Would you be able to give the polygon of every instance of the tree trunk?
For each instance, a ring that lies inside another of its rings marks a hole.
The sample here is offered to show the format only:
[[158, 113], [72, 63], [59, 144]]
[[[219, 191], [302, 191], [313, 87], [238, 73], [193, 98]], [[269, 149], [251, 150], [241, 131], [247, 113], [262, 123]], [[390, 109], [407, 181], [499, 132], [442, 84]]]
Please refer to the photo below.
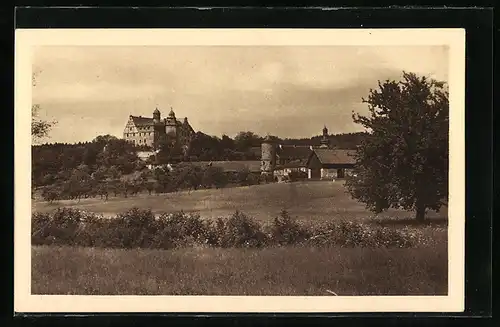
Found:
[[425, 220], [425, 213], [426, 209], [425, 205], [421, 204], [417, 204], [416, 213], [416, 220], [419, 222], [424, 222]]

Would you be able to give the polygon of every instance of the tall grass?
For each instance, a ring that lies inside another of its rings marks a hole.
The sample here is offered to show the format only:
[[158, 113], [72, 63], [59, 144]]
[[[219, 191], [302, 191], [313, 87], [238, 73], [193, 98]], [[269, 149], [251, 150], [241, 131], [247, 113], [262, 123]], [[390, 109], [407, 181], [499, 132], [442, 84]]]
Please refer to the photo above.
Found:
[[447, 295], [447, 251], [445, 243], [433, 248], [341, 248], [328, 246], [319, 248], [311, 246], [305, 247], [285, 246], [256, 249], [244, 248], [223, 249], [194, 247], [174, 250], [126, 249], [107, 249], [49, 246], [33, 246], [32, 251], [32, 294], [116, 295], [329, 295], [328, 289], [341, 296], [366, 295]]

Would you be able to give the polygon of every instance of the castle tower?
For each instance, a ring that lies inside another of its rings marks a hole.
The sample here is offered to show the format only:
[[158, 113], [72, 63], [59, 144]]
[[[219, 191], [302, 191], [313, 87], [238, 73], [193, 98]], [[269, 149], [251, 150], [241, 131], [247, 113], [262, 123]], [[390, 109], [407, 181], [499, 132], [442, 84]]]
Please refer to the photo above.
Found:
[[273, 177], [275, 167], [276, 163], [276, 146], [274, 141], [268, 135], [263, 141], [261, 145], [261, 174], [269, 177]]
[[176, 136], [177, 128], [177, 121], [173, 110], [171, 107], [171, 109], [168, 116], [165, 121], [166, 134], [170, 136]]
[[158, 149], [161, 139], [163, 136], [165, 132], [165, 127], [161, 120], [161, 114], [157, 107], [153, 113], [153, 129], [154, 133], [153, 144], [153, 149], [156, 150]]
[[161, 114], [157, 107], [153, 113], [153, 122], [155, 125], [160, 124], [161, 118]]
[[322, 138], [320, 142], [321, 143], [320, 148], [328, 148], [330, 144], [328, 136], [328, 130], [326, 126], [326, 124], [323, 129], [323, 134]]

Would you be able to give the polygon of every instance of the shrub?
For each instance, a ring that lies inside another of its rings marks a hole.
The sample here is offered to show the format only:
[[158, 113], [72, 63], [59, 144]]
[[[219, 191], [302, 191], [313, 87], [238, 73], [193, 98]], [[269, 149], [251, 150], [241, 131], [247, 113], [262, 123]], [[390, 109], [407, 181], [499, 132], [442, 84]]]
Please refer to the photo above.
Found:
[[330, 222], [313, 232], [314, 236], [309, 240], [312, 244], [319, 245], [331, 245], [343, 247], [411, 247], [416, 245], [415, 239], [410, 236], [411, 234], [406, 232], [385, 227], [372, 226], [361, 223], [350, 221], [339, 221], [337, 222]]
[[157, 234], [153, 237], [155, 246], [164, 249], [207, 243], [207, 239], [210, 238], [209, 222], [202, 220], [199, 215], [188, 215], [182, 212], [172, 214], [164, 214], [160, 215], [156, 222], [157, 226]]
[[260, 247], [265, 245], [268, 241], [266, 234], [261, 230], [261, 226], [251, 218], [243, 213], [237, 211], [226, 221], [218, 220], [217, 232], [220, 233], [219, 239], [220, 241], [219, 245], [223, 247]]
[[408, 227], [398, 229], [349, 221], [332, 221], [322, 225], [311, 226], [307, 228], [291, 218], [288, 212], [284, 210], [268, 226], [255, 221], [250, 217], [238, 211], [227, 219], [205, 220], [196, 214], [187, 214], [182, 212], [163, 214], [156, 218], [152, 211], [134, 208], [109, 219], [92, 213], [70, 208], [59, 208], [50, 213], [32, 213], [32, 244], [47, 245], [55, 244], [60, 245], [120, 248], [158, 248], [167, 249], [200, 245], [216, 247], [260, 247], [268, 245], [296, 245], [300, 244], [318, 246], [389, 248], [404, 248], [418, 246], [432, 246], [446, 242], [446, 230], [414, 228]]
[[32, 219], [32, 242], [35, 244], [47, 244], [70, 245], [86, 245], [86, 243], [82, 241], [82, 232], [84, 235], [87, 228], [86, 224], [93, 219], [97, 219], [96, 215], [92, 213], [88, 213], [84, 211], [70, 208], [58, 208], [51, 215], [46, 213], [34, 213]]
[[271, 237], [273, 241], [280, 245], [288, 245], [300, 243], [311, 236], [308, 230], [300, 225], [295, 221], [294, 221], [286, 210], [282, 210], [279, 216], [274, 218], [273, 222], [271, 226]]
[[49, 237], [51, 236], [51, 229], [52, 218], [50, 214], [46, 213], [41, 213], [35, 212], [32, 217], [32, 222], [31, 226], [32, 232], [31, 240], [33, 244], [50, 245]]
[[151, 210], [143, 210], [136, 208], [132, 208], [124, 213], [118, 214], [113, 222], [118, 233], [114, 236], [118, 238], [118, 243], [121, 243], [122, 246], [126, 248], [143, 247], [148, 247], [153, 244], [153, 237], [157, 232], [155, 224], [155, 217]]

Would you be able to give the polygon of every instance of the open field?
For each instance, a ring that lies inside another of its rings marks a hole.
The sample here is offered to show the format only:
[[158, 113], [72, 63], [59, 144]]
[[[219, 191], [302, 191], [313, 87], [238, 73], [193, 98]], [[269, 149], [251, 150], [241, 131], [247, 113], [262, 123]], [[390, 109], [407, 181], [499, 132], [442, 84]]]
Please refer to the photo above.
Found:
[[[154, 249], [114, 249], [48, 246], [32, 246], [32, 293], [47, 294], [194, 295], [329, 295], [328, 290], [344, 295], [443, 295], [447, 293], [447, 245], [446, 228], [416, 226], [433, 245], [404, 248], [338, 247], [315, 247], [311, 245], [257, 248], [210, 248], [195, 246], [168, 250]], [[204, 218], [229, 217], [237, 210], [241, 211], [262, 223], [268, 222], [284, 208], [296, 219], [313, 224], [339, 219], [371, 221], [374, 216], [360, 203], [350, 198], [341, 182], [307, 182], [282, 183], [233, 188], [204, 190], [157, 195], [142, 195], [126, 198], [111, 198], [106, 202], [99, 199], [83, 199], [79, 202], [67, 200], [52, 204], [33, 201], [33, 211], [48, 212], [60, 207], [71, 207], [110, 216], [134, 208], [150, 209], [155, 213], [180, 211], [198, 213]], [[377, 217], [380, 224], [388, 224], [396, 228], [415, 222], [414, 213], [395, 210], [391, 210]], [[446, 224], [447, 210], [437, 213], [429, 213], [428, 217], [439, 225]]]
[[[171, 212], [183, 210], [185, 212], [196, 212], [205, 218], [212, 218], [229, 216], [237, 210], [244, 212], [258, 220], [267, 220], [278, 215], [282, 209], [288, 210], [291, 215], [301, 220], [314, 221], [323, 221], [337, 218], [352, 219], [365, 219], [373, 216], [362, 204], [354, 200], [348, 195], [342, 182], [309, 181], [290, 183], [278, 183], [243, 187], [227, 188], [221, 190], [211, 189], [155, 195], [142, 194], [134, 197], [111, 197], [106, 202], [98, 198], [83, 199], [79, 202], [75, 200], [63, 200], [53, 204], [40, 201], [33, 201], [32, 211], [44, 212], [51, 211], [59, 207], [71, 207], [109, 215], [113, 215], [119, 212], [123, 212], [134, 207], [149, 209], [156, 213], [161, 212]], [[396, 210], [389, 210], [388, 212], [381, 214], [380, 218], [412, 219], [415, 213]], [[428, 217], [444, 220], [448, 213], [444, 210], [439, 213], [429, 212]]]
[[362, 295], [447, 295], [447, 254], [446, 243], [437, 248], [433, 247], [398, 249], [287, 247], [258, 249], [221, 249], [195, 248], [172, 250], [156, 250], [136, 249], [130, 250], [36, 246], [32, 247], [32, 294], [141, 295], [329, 295], [326, 290], [331, 290], [341, 296]]

